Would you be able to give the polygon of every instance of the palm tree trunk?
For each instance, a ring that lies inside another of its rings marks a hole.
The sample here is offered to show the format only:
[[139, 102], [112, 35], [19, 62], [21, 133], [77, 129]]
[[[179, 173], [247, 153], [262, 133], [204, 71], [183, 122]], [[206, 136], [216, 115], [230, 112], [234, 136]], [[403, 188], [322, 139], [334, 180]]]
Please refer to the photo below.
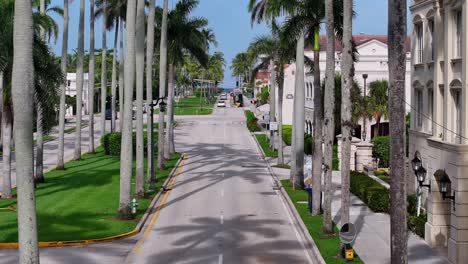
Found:
[[352, 0], [344, 1], [343, 24], [343, 46], [342, 81], [342, 100], [341, 111], [342, 127], [341, 172], [341, 226], [349, 222], [349, 217], [350, 195], [349, 191], [350, 185], [350, 166], [351, 144], [352, 136], [351, 131], [353, 127], [352, 119], [351, 100], [351, 90], [354, 78], [354, 74], [352, 70], [353, 66], [352, 51], [352, 9], [353, 5]]
[[116, 128], [116, 97], [117, 75], [117, 51], [118, 33], [119, 23], [118, 18], [115, 24], [114, 43], [113, 56], [112, 71], [112, 75], [111, 96], [111, 132], [114, 132]]
[[84, 0], [80, 0], [80, 13], [79, 22], [78, 45], [77, 73], [76, 71], [77, 84], [76, 105], [77, 111], [76, 122], [75, 141], [74, 160], [81, 160], [81, 136], [82, 102], [83, 78], [84, 51], [84, 19], [85, 5]]
[[320, 215], [321, 196], [322, 176], [322, 158], [323, 160], [322, 145], [323, 141], [322, 137], [323, 123], [322, 125], [323, 113], [322, 90], [320, 76], [320, 63], [319, 28], [317, 26], [315, 33], [315, 40], [316, 46], [314, 50], [314, 118], [313, 122], [314, 148], [312, 165], [313, 165], [312, 177], [313, 199], [313, 208], [312, 215]]
[[107, 30], [106, 26], [107, 22], [107, 12], [106, 8], [107, 4], [107, 0], [103, 0], [103, 4], [102, 25], [102, 51], [101, 74], [101, 116], [100, 120], [101, 126], [101, 136], [104, 136], [106, 133], [106, 121], [105, 114], [106, 110], [107, 88], [107, 53], [106, 42]]
[[[160, 51], [159, 86], [160, 84], [159, 91], [160, 97], [165, 97], [166, 80], [167, 70], [167, 34], [168, 20], [167, 16], [168, 12], [168, 0], [164, 0], [163, 14], [162, 21], [161, 34], [160, 47]], [[164, 113], [159, 110], [158, 145], [158, 168], [163, 170], [164, 166], [164, 120]]]
[[407, 228], [406, 201], [407, 193], [406, 189], [405, 154], [406, 145], [405, 112], [405, 102], [399, 97], [405, 93], [406, 58], [405, 47], [407, 24], [407, 2], [403, 0], [390, 0], [388, 7], [388, 31], [389, 39], [388, 43], [389, 65], [389, 81], [390, 85], [389, 94], [389, 113], [390, 135], [390, 160], [391, 182], [390, 187], [391, 249], [391, 263], [407, 263]]
[[4, 103], [3, 98], [3, 90], [4, 84], [3, 71], [0, 71], [0, 150], [3, 150], [3, 140], [1, 140], [3, 137], [3, 125], [2, 127], [3, 122], [2, 120]]
[[124, 73], [124, 59], [125, 61], [124, 54], [123, 40], [124, 36], [124, 23], [122, 19], [120, 19], [120, 35], [119, 39], [120, 45], [119, 68], [119, 117], [120, 121], [119, 126], [119, 130], [121, 133], [123, 126], [124, 104]]
[[[275, 96], [276, 90], [276, 76], [275, 63], [274, 59], [270, 59], [270, 92], [269, 96], [270, 112], [270, 122], [275, 122], [276, 118], [276, 110], [275, 112], [276, 104]], [[275, 132], [270, 130], [270, 148], [274, 149], [275, 145], [275, 140], [274, 133]]]
[[2, 198], [12, 198], [11, 171], [11, 155], [12, 149], [11, 151], [12, 143], [12, 119], [11, 106], [5, 105], [3, 108], [2, 116], [3, 146], [3, 184], [2, 191], [3, 189]]
[[127, 10], [126, 15], [127, 19], [126, 26], [126, 49], [125, 70], [124, 77], [125, 75], [124, 108], [124, 114], [122, 130], [121, 156], [120, 173], [120, 191], [119, 200], [118, 219], [128, 219], [132, 218], [130, 204], [133, 155], [132, 138], [132, 111], [133, 93], [135, 77], [135, 28], [136, 6], [136, 0], [128, 0], [127, 5]]
[[36, 121], [36, 157], [35, 170], [34, 179], [36, 183], [40, 183], [44, 182], [43, 165], [43, 144], [44, 146], [43, 137], [43, 113], [41, 105], [37, 99], [36, 100], [37, 105], [36, 108], [37, 112]]
[[95, 75], [95, 25], [94, 4], [94, 0], [90, 0], [90, 52], [89, 58], [88, 91], [88, 101], [89, 123], [89, 153], [95, 153], [94, 138], [94, 97]]
[[303, 189], [304, 185], [304, 132], [305, 116], [304, 111], [305, 105], [304, 62], [304, 47], [305, 37], [303, 31], [299, 38], [297, 44], [296, 57], [296, 61], [297, 69], [296, 67], [295, 85], [294, 108], [295, 121], [294, 126], [295, 148], [294, 146], [295, 158], [295, 173], [293, 176], [293, 185], [294, 189]]
[[[147, 38], [146, 61], [146, 104], [148, 108], [153, 102], [153, 68], [154, 46], [155, 8], [155, 0], [150, 0], [149, 7], [148, 19], [147, 24]], [[147, 181], [150, 181], [151, 173], [151, 169], [154, 165], [153, 166], [154, 159], [149, 157], [154, 157], [154, 147], [152, 144], [151, 138], [153, 137], [153, 129], [151, 126], [151, 119], [153, 112], [147, 110], [147, 137], [148, 141], [147, 148], [148, 157], [147, 176]]]
[[[65, 103], [66, 97], [66, 87], [67, 83], [65, 82], [60, 85], [60, 95], [59, 118], [59, 137], [58, 144], [57, 165], [57, 169], [62, 170], [64, 169], [64, 141], [65, 119], [65, 115], [66, 107]], [[63, 9], [63, 33], [61, 59], [61, 69], [63, 74], [67, 74], [67, 65], [68, 33], [69, 15], [69, 11], [68, 4], [69, 0], [64, 0]]]
[[282, 123], [283, 117], [282, 113], [283, 109], [283, 100], [284, 76], [284, 72], [281, 73], [282, 77], [279, 79], [281, 80], [278, 84], [278, 160], [277, 162], [279, 165], [284, 164], [283, 140]]
[[[324, 200], [323, 233], [328, 234], [333, 233], [333, 225], [331, 213], [331, 205], [333, 193], [332, 190], [332, 171], [333, 147], [335, 128], [334, 112], [335, 106], [335, 93], [334, 95], [335, 87], [335, 32], [333, 4], [334, 0], [326, 0], [326, 23], [327, 39], [326, 72], [324, 98], [324, 128], [325, 130], [324, 137]], [[314, 208], [316, 208], [316, 204], [313, 204]]]
[[19, 254], [19, 263], [39, 263], [35, 198], [33, 176], [34, 163], [33, 158], [33, 107], [31, 103], [34, 99], [33, 39], [33, 26], [31, 1], [27, 0], [17, 0], [15, 3], [15, 16], [22, 19], [14, 19], [14, 37], [13, 41], [14, 53], [14, 61], [12, 75], [12, 93], [14, 117], [14, 130], [16, 161], [17, 193], [18, 234]]
[[169, 64], [169, 72], [168, 81], [169, 79], [168, 88], [168, 105], [167, 110], [168, 108], [167, 117], [167, 131], [166, 135], [165, 158], [168, 160], [175, 151], [174, 148], [174, 139], [173, 135], [174, 123], [173, 117], [174, 109], [174, 87], [175, 79], [174, 66], [173, 64]]
[[144, 59], [145, 45], [145, 11], [144, 13], [145, 5], [145, 0], [138, 0], [137, 3], [136, 30], [136, 189], [135, 193], [137, 197], [144, 197], [145, 192], [144, 185], [144, 161], [143, 118], [143, 101], [144, 79], [144, 69], [145, 63]]

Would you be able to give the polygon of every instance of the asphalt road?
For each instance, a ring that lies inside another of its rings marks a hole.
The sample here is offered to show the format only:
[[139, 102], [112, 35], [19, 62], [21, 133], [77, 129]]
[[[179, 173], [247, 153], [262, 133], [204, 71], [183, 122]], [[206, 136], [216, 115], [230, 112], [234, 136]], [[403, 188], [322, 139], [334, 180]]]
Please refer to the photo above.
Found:
[[[245, 125], [245, 118], [242, 109], [228, 107], [215, 110], [212, 115], [206, 116], [176, 117], [178, 124], [176, 131], [176, 150], [188, 155], [175, 181], [174, 185], [158, 211], [153, 214], [154, 224], [147, 224], [148, 231], [136, 237], [112, 243], [83, 247], [41, 249], [41, 259], [42, 263], [172, 263], [208, 264], [213, 263], [314, 263], [306, 252], [296, 229], [282, 200], [272, 186], [273, 182], [264, 162], [260, 157], [257, 147]], [[0, 263], [17, 263], [17, 250], [0, 250]]]

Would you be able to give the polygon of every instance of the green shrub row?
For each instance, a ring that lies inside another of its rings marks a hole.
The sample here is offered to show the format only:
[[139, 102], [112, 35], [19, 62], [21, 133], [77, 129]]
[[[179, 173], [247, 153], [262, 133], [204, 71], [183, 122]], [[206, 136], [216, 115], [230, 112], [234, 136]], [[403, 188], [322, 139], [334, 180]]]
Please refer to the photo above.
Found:
[[312, 155], [314, 150], [314, 140], [312, 136], [308, 134], [305, 134], [304, 137], [304, 153], [307, 155]]
[[365, 203], [366, 203], [371, 210], [375, 212], [380, 212], [389, 213], [389, 203], [390, 199], [389, 194], [389, 190], [384, 187], [366, 175], [361, 173], [355, 172], [351, 172], [350, 177], [351, 184], [350, 185], [350, 191], [361, 199]]
[[283, 137], [283, 141], [284, 141], [286, 145], [291, 146], [292, 144], [292, 126], [290, 125], [283, 125], [282, 127]]
[[[101, 143], [104, 149], [105, 155], [119, 156], [121, 152], [121, 137], [122, 137], [120, 132], [113, 132], [105, 135], [101, 138]], [[133, 137], [132, 141], [133, 147], [133, 154], [137, 153], [136, 152], [136, 132], [133, 132]], [[148, 142], [147, 134], [145, 133], [144, 132], [143, 137], [144, 143], [142, 145], [147, 146]], [[155, 134], [154, 137], [155, 147], [154, 145], [155, 151], [156, 154], [157, 152], [157, 134]], [[147, 147], [145, 147], [144, 148], [144, 153], [147, 154]]]
[[373, 156], [379, 158], [380, 160], [380, 165], [384, 167], [389, 167], [390, 157], [390, 137], [388, 136], [381, 136], [379, 137], [375, 137], [372, 139], [373, 149]]
[[247, 127], [250, 132], [256, 132], [261, 130], [257, 122], [258, 120], [255, 116], [253, 112], [248, 110], [246, 112], [245, 110], [246, 121]]
[[332, 165], [332, 169], [337, 171], [338, 169], [339, 171], [339, 164], [338, 151], [338, 147], [337, 145], [333, 145], [333, 152]]
[[[365, 174], [352, 171], [350, 177], [351, 182], [350, 187], [350, 191], [361, 199], [365, 203], [367, 204], [369, 208], [375, 212], [380, 212], [389, 213], [390, 203], [389, 190], [382, 186], [377, 182], [372, 179]], [[407, 223], [408, 229], [424, 239], [425, 231], [425, 224], [427, 221], [427, 215], [421, 213], [419, 217], [417, 215], [417, 195], [409, 195], [407, 198], [407, 214], [408, 212]]]

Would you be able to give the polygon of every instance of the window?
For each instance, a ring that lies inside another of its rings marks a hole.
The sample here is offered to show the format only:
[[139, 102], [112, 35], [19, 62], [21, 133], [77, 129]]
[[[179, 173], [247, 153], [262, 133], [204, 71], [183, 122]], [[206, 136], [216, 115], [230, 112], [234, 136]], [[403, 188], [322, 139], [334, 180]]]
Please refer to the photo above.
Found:
[[433, 131], [432, 126], [434, 119], [434, 113], [433, 109], [434, 101], [433, 103], [434, 98], [433, 94], [434, 94], [432, 89], [429, 89], [428, 92], [428, 112], [430, 119], [428, 123], [428, 131], [431, 132]]
[[423, 61], [423, 36], [422, 23], [419, 23], [415, 24], [416, 43], [416, 63], [422, 63]]
[[431, 60], [434, 61], [435, 59], [435, 55], [434, 38], [434, 19], [430, 19], [428, 22], [430, 39], [431, 56]]
[[454, 118], [454, 130], [456, 133], [455, 138], [455, 142], [457, 143], [461, 143], [461, 136], [460, 138], [461, 132], [461, 119], [460, 100], [460, 92], [459, 90], [455, 90], [452, 94], [453, 94], [454, 106], [454, 114], [453, 112]]
[[416, 90], [417, 108], [417, 115], [416, 124], [418, 128], [422, 127], [422, 121], [423, 103], [423, 99], [422, 90], [418, 90], [420, 89]]
[[456, 55], [455, 53], [456, 58], [461, 58], [462, 52], [462, 33], [463, 35], [462, 28], [462, 13], [461, 11], [457, 11], [455, 15], [455, 24], [456, 28], [455, 33], [456, 33], [455, 40], [456, 41], [455, 45], [455, 49]]

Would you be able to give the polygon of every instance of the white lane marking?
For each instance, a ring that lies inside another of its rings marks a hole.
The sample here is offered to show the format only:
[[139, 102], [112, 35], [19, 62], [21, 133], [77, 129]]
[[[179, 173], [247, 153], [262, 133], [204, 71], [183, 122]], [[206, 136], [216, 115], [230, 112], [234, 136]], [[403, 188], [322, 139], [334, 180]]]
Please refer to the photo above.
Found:
[[222, 188], [220, 195], [221, 193], [221, 197], [224, 197], [224, 190]]
[[219, 254], [218, 259], [218, 264], [222, 264], [223, 262], [223, 254]]
[[220, 222], [222, 226], [224, 223], [224, 218], [223, 214], [221, 214], [220, 218]]

